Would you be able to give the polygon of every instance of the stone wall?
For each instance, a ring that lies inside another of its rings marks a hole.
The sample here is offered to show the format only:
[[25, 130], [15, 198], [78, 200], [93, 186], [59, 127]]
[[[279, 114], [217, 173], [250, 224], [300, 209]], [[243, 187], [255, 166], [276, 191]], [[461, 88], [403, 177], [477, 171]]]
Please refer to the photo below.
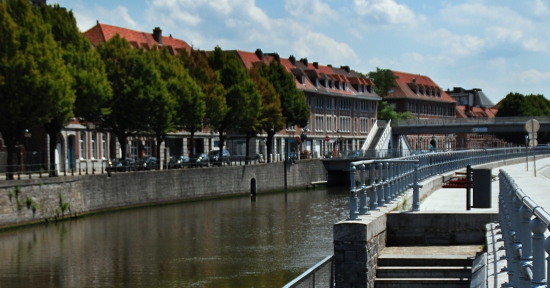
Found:
[[[42, 221], [46, 218], [51, 218], [58, 214], [80, 214], [131, 207], [200, 199], [249, 194], [255, 182], [257, 193], [285, 190], [285, 169], [287, 189], [302, 188], [316, 181], [326, 180], [326, 172], [321, 161], [316, 159], [310, 160], [302, 160], [287, 166], [282, 162], [242, 166], [219, 167], [140, 172], [113, 173], [111, 177], [102, 174], [4, 181], [0, 183], [0, 228]], [[27, 208], [27, 197], [30, 201]]]

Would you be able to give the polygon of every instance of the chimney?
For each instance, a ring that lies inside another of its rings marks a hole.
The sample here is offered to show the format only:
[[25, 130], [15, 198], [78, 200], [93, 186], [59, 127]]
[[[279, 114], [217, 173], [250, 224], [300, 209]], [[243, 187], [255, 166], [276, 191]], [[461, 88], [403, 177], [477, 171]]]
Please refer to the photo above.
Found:
[[303, 58], [299, 60], [306, 66], [308, 65], [308, 61], [307, 58]]
[[262, 50], [258, 48], [259, 49], [256, 49], [255, 53], [257, 57], [261, 60], [263, 60], [263, 54]]
[[318, 62], [314, 62], [312, 63], [316, 70], [317, 68], [318, 70]]
[[292, 55], [289, 56], [289, 60], [294, 66], [296, 61], [296, 60], [294, 56]]
[[416, 78], [413, 78], [412, 81], [413, 84], [416, 84]]
[[153, 30], [153, 36], [154, 40], [158, 42], [159, 45], [162, 45], [162, 31], [159, 27], [155, 27]]

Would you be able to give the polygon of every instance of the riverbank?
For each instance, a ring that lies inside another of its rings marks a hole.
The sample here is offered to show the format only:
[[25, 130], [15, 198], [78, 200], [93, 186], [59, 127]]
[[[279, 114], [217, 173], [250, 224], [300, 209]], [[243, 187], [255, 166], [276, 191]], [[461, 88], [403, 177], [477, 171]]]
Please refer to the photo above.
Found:
[[141, 172], [113, 173], [110, 178], [105, 174], [4, 181], [0, 183], [0, 230], [49, 221], [53, 221], [95, 213], [146, 206], [186, 201], [261, 193], [306, 187], [313, 182], [326, 180], [326, 172], [321, 161], [317, 159], [308, 159], [287, 166], [282, 162], [240, 166], [170, 170]]

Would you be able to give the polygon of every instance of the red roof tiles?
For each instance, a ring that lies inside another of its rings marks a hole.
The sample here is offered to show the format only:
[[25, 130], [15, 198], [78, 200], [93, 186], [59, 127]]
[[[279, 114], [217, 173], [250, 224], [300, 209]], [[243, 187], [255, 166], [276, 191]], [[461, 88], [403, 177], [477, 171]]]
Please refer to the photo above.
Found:
[[[396, 81], [398, 87], [394, 87], [394, 91], [388, 94], [385, 98], [410, 98], [422, 100], [427, 100], [439, 102], [448, 102], [453, 103], [457, 102], [444, 91], [431, 79], [427, 76], [416, 74], [405, 73], [405, 72], [392, 71], [397, 78]], [[438, 92], [440, 96], [434, 93], [430, 95], [430, 89], [434, 92]], [[418, 87], [418, 94], [416, 91], [415, 87]], [[424, 87], [426, 90], [426, 94], [424, 94]]]

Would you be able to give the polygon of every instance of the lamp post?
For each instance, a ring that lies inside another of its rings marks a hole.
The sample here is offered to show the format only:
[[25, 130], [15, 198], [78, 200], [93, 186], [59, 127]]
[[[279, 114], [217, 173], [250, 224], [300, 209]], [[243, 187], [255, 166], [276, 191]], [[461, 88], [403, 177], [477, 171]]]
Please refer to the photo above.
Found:
[[337, 138], [336, 142], [338, 145], [338, 154], [340, 154], [343, 150], [343, 137], [341, 136], [341, 132], [339, 129], [336, 131], [338, 135]]
[[23, 152], [21, 156], [24, 158], [22, 160], [21, 158], [22, 170], [26, 170], [25, 169], [24, 165], [26, 161], [25, 160], [27, 152], [28, 144], [28, 142], [32, 135], [30, 131], [27, 129], [25, 129], [24, 133], [25, 143]]

